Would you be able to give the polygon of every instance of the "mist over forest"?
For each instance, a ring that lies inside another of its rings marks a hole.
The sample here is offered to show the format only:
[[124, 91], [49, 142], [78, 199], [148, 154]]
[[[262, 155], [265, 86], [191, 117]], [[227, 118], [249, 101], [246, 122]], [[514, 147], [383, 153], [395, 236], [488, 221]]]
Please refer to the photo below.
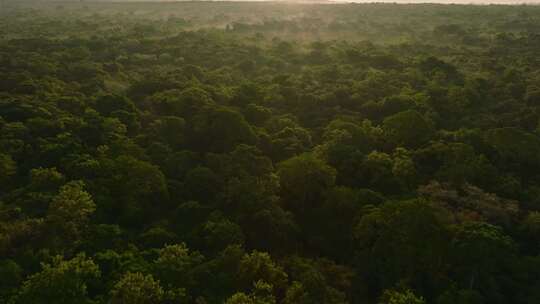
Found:
[[540, 5], [471, 5], [299, 2], [22, 1], [0, 0], [0, 304], [533, 304], [540, 304]]
[[[214, 2], [278, 2], [285, 3], [289, 2], [296, 3], [322, 3], [326, 2], [331, 3], [392, 3], [411, 4], [426, 3], [449, 4], [462, 4], [466, 5], [469, 4], [478, 5], [501, 4], [513, 5], [526, 4], [540, 4], [540, 0], [220, 0], [222, 1], [217, 0]], [[187, 0], [23, 0], [21, 1], [36, 2], [108, 2], [112, 3], [121, 2], [155, 2], [159, 3], [176, 2], [203, 2], [195, 0], [193, 1]], [[6, 2], [10, 1], [13, 2], [22, 0], [2, 0]]]

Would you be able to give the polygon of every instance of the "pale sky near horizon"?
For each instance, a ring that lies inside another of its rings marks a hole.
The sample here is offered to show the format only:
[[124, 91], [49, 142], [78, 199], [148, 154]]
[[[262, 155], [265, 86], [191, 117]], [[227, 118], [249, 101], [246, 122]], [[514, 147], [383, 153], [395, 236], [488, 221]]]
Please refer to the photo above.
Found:
[[[213, 0], [214, 1], [226, 1], [251, 2], [249, 1], [257, 2], [274, 1], [278, 2], [282, 1], [284, 2], [288, 1], [295, 2], [322, 2], [327, 1], [331, 2], [356, 3], [377, 3], [375, 2], [384, 3], [427, 3], [450, 4], [540, 4], [540, 0]], [[86, 1], [115, 2], [179, 2], [183, 0], [180, 0], [88, 0]], [[190, 0], [184, 0], [185, 2]], [[212, 0], [206, 0], [211, 2]]]
[[365, 0], [354, 0], [350, 1], [344, 0], [342, 1], [349, 2], [357, 2], [361, 3], [366, 2], [387, 2], [394, 3], [392, 2], [401, 3], [443, 3], [450, 4], [454, 3], [465, 4], [515, 4], [531, 3], [540, 4], [540, 0], [381, 0], [377, 1]]
[[[278, 2], [282, 1], [284, 2], [288, 1], [293, 2], [311, 2], [309, 1], [318, 2], [322, 1], [339, 2], [371, 3], [429, 3], [452, 4], [524, 4], [528, 3], [533, 4], [540, 4], [540, 0], [213, 0], [214, 1], [221, 1], [256, 2], [273, 1]], [[181, 2], [182, 0], [86, 0], [86, 1], [90, 2], [94, 1], [101, 2]], [[188, 0], [184, 0], [182, 1], [190, 1]], [[212, 0], [206, 0], [211, 2]]]
[[[403, 4], [426, 3], [449, 4], [474, 4], [478, 5], [497, 4], [518, 5], [523, 4], [540, 5], [540, 0], [198, 0], [201, 1], [215, 1], [220, 2], [224, 1], [243, 2], [300, 2], [298, 3], [307, 2], [320, 2], [343, 3], [396, 3]], [[195, 1], [197, 0], [82, 0], [88, 2], [162, 2], [172, 2]], [[39, 2], [56, 1], [69, 1], [78, 2], [81, 0], [34, 0]], [[6, 1], [17, 1], [15, 0], [3, 0]]]

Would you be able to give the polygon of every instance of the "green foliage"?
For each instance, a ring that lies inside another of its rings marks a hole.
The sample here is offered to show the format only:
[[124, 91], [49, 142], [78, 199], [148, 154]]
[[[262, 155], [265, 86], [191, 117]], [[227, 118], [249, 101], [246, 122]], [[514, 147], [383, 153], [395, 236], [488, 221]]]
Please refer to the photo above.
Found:
[[5, 183], [8, 178], [16, 173], [16, 164], [10, 156], [5, 154], [0, 154], [0, 183]]
[[437, 210], [421, 200], [413, 201], [389, 202], [373, 210], [361, 218], [354, 231], [359, 258], [370, 261], [366, 264], [362, 263], [368, 273], [375, 273], [382, 287], [388, 288], [403, 280], [416, 284], [421, 284], [425, 277], [432, 281], [437, 280], [438, 273], [445, 270], [446, 265], [442, 261], [448, 259], [448, 241], [449, 234], [442, 220], [439, 216]]
[[415, 295], [411, 290], [400, 291], [392, 290], [386, 290], [383, 294], [379, 303], [382, 304], [425, 304], [424, 299]]
[[324, 190], [333, 186], [335, 182], [335, 177], [336, 173], [335, 169], [329, 166], [322, 161], [309, 154], [304, 154], [288, 159], [278, 165], [278, 173], [280, 180], [281, 191], [283, 199], [289, 203], [294, 210], [301, 210], [316, 202], [317, 198], [321, 196]]
[[58, 256], [53, 258], [52, 264], [43, 264], [41, 271], [30, 276], [24, 281], [15, 299], [15, 303], [48, 303], [52, 302], [61, 303], [92, 303], [88, 293], [88, 284], [95, 280], [99, 279], [100, 273], [98, 266], [90, 259], [83, 254], [80, 254], [70, 260], [64, 260]]
[[90, 216], [94, 213], [96, 206], [89, 193], [84, 190], [84, 183], [81, 181], [72, 181], [61, 187], [59, 192], [52, 200], [49, 206], [46, 219], [48, 224], [53, 230], [58, 239], [67, 246], [73, 246], [73, 242], [79, 242]]
[[275, 298], [272, 295], [272, 285], [268, 284], [263, 281], [258, 281], [254, 283], [253, 292], [249, 294], [242, 293], [242, 292], [234, 294], [230, 298], [225, 301], [225, 304], [275, 304], [276, 302]]
[[23, 277], [23, 268], [14, 261], [10, 259], [5, 259], [0, 261], [0, 297], [4, 299], [9, 299], [16, 291], [16, 289], [22, 281]]
[[193, 118], [191, 141], [193, 145], [203, 148], [208, 151], [222, 152], [231, 151], [237, 144], [252, 144], [256, 142], [256, 137], [251, 127], [241, 114], [235, 111], [223, 108], [215, 108], [202, 113]]
[[46, 1], [0, 1], [0, 293], [0, 303], [180, 303], [335, 304], [358, 303], [468, 303], [540, 303], [540, 287], [540, 97], [539, 26], [540, 6], [349, 4], [243, 2], [121, 3], [70, 1], [52, 6]]
[[87, 221], [89, 216], [94, 212], [96, 207], [89, 193], [83, 190], [84, 183], [79, 181], [71, 182], [61, 187], [58, 195], [54, 197], [49, 207], [48, 216], [52, 222], [67, 223], [72, 222], [75, 224], [79, 224]]
[[288, 304], [302, 304], [309, 303], [309, 296], [300, 282], [293, 282], [291, 286], [287, 289], [286, 295], [284, 300], [283, 303]]
[[273, 261], [268, 253], [254, 251], [254, 252], [245, 255], [240, 261], [238, 271], [238, 280], [247, 287], [261, 280], [270, 284], [275, 288], [280, 289], [285, 288], [287, 281], [287, 275], [280, 266]]
[[128, 272], [122, 276], [122, 278], [116, 283], [111, 291], [111, 303], [118, 304], [125, 304], [129, 303], [138, 304], [142, 304], [161, 303], [164, 296], [164, 291], [160, 285], [151, 275], [145, 275], [141, 273], [132, 273]]
[[516, 128], [501, 128], [489, 130], [486, 134], [486, 140], [499, 154], [504, 159], [512, 160], [530, 166], [537, 166], [540, 164], [540, 160], [538, 156], [540, 152], [540, 139], [535, 135], [528, 133]]
[[204, 247], [214, 251], [225, 249], [228, 245], [242, 245], [244, 242], [244, 236], [241, 227], [233, 222], [226, 219], [218, 219], [212, 220], [212, 219], [204, 223], [200, 233], [203, 240]]
[[416, 148], [429, 140], [433, 134], [433, 128], [429, 121], [426, 120], [421, 114], [416, 111], [409, 110], [395, 114], [384, 119], [383, 127], [390, 142], [396, 145], [405, 147]]
[[[30, 170], [30, 186], [35, 189], [43, 191], [44, 190], [55, 190], [63, 183], [65, 178], [62, 173], [58, 172], [57, 168], [38, 168]], [[74, 188], [73, 186], [77, 186], [74, 184], [71, 186], [66, 188]]]
[[192, 252], [187, 248], [185, 244], [181, 243], [182, 244], [168, 245], [159, 250], [159, 255], [154, 264], [155, 267], [160, 279], [165, 283], [178, 287], [193, 286], [193, 269], [205, 259], [199, 252]]

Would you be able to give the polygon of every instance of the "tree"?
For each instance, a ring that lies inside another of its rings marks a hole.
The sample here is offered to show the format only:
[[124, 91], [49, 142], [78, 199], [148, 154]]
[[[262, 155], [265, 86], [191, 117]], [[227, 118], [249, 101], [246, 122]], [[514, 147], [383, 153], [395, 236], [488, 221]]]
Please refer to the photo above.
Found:
[[273, 173], [273, 169], [272, 161], [260, 151], [257, 147], [240, 144], [230, 153], [233, 162], [236, 166], [234, 169], [234, 174], [239, 174], [243, 171], [248, 174], [255, 177], [262, 178]]
[[484, 297], [478, 292], [474, 290], [467, 289], [463, 289], [459, 290], [454, 286], [452, 288], [446, 291], [441, 295], [437, 299], [437, 304], [453, 304], [457, 303], [464, 304], [481, 304], [485, 303]]
[[375, 277], [371, 284], [383, 288], [390, 288], [402, 280], [409, 283], [413, 287], [426, 289], [438, 283], [439, 273], [446, 271], [446, 262], [448, 258], [448, 245], [449, 233], [437, 210], [424, 201], [420, 200], [397, 202], [387, 202], [361, 218], [354, 231], [356, 243], [359, 270], [366, 275]]
[[111, 116], [111, 114], [117, 111], [135, 112], [135, 107], [132, 101], [127, 98], [127, 97], [119, 95], [107, 94], [109, 95], [104, 95], [97, 98], [95, 102], [95, 108], [101, 115], [106, 116]]
[[272, 110], [269, 108], [253, 103], [249, 103], [243, 108], [243, 112], [247, 120], [252, 124], [258, 125], [262, 125], [266, 120], [270, 118], [272, 114]]
[[230, 101], [235, 105], [239, 106], [244, 107], [250, 103], [256, 103], [261, 101], [264, 97], [262, 93], [262, 89], [255, 84], [251, 82], [244, 82], [234, 89], [233, 95]]
[[453, 222], [460, 223], [471, 221], [485, 221], [492, 224], [508, 227], [517, 221], [519, 211], [519, 203], [516, 201], [504, 199], [492, 193], [488, 193], [477, 187], [467, 184], [455, 188], [447, 184], [432, 181], [429, 184], [419, 187], [418, 194], [427, 199], [434, 205], [445, 209], [449, 212], [450, 218]]
[[[413, 152], [413, 158], [416, 162], [419, 173], [426, 179], [430, 179], [435, 178], [442, 182], [449, 182], [456, 185], [461, 185], [465, 183], [470, 183], [488, 190], [484, 187], [492, 187], [497, 184], [495, 188], [500, 189], [500, 184], [497, 180], [500, 174], [495, 166], [482, 154], [477, 153], [472, 145], [464, 143], [453, 143], [435, 142]], [[475, 140], [479, 145], [482, 142]]]
[[8, 179], [10, 177], [16, 173], [17, 166], [16, 165], [15, 161], [8, 155], [0, 153], [0, 182], [1, 184], [5, 183]]
[[299, 214], [305, 210], [318, 204], [320, 201], [325, 190], [330, 188], [334, 185], [336, 173], [335, 169], [329, 166], [322, 161], [309, 154], [302, 154], [302, 155], [291, 158], [283, 162], [278, 165], [278, 175], [280, 179], [281, 195], [286, 204], [292, 211]]
[[213, 202], [213, 200], [220, 190], [221, 182], [218, 175], [209, 168], [205, 167], [199, 166], [187, 172], [185, 178], [185, 182], [186, 194], [189, 199], [201, 202], [202, 203], [209, 204]]
[[75, 225], [80, 225], [87, 221], [89, 217], [95, 210], [96, 206], [92, 199], [91, 195], [84, 190], [84, 182], [80, 181], [72, 181], [61, 187], [60, 191], [57, 196], [54, 197], [49, 207], [48, 218], [54, 222], [72, 223]]
[[304, 258], [297, 256], [290, 256], [285, 260], [284, 265], [288, 272], [293, 283], [289, 287], [286, 293], [289, 297], [297, 297], [309, 304], [316, 303], [322, 303], [343, 304], [348, 303], [346, 292], [351, 290], [352, 284], [351, 280], [355, 275], [353, 271], [346, 266], [338, 265], [330, 260], [324, 259], [314, 259]]
[[[291, 252], [295, 250], [297, 246], [297, 241], [299, 234], [299, 229], [297, 223], [295, 223], [293, 215], [274, 203], [270, 201], [267, 207], [242, 215], [246, 217], [243, 221], [243, 230], [246, 236], [246, 243], [248, 247], [275, 253], [280, 253]], [[260, 202], [264, 203], [265, 201]]]
[[385, 290], [379, 302], [381, 304], [424, 304], [426, 303], [422, 297], [417, 296], [410, 290], [401, 291], [393, 290]]
[[305, 290], [302, 284], [296, 281], [292, 283], [292, 284], [287, 290], [283, 303], [286, 304], [306, 304], [310, 303], [309, 296], [309, 295]]
[[55, 234], [65, 241], [70, 242], [78, 242], [81, 236], [83, 230], [90, 217], [95, 210], [96, 206], [91, 197], [84, 189], [84, 183], [81, 181], [72, 181], [61, 187], [59, 192], [53, 199], [49, 207], [47, 215], [47, 221], [55, 230]]
[[185, 140], [186, 123], [184, 119], [179, 117], [173, 116], [164, 116], [159, 119], [153, 122], [150, 126], [151, 133], [152, 139], [156, 138], [169, 145], [173, 148], [179, 148], [184, 144]]
[[[43, 219], [39, 218], [37, 219], [31, 218], [29, 219], [12, 219], [8, 221], [4, 219], [0, 220], [0, 255], [7, 257], [14, 255], [21, 251], [28, 250], [34, 250], [40, 243], [37, 241], [42, 241], [44, 238], [45, 227]], [[12, 212], [12, 216], [17, 217], [20, 209], [15, 208]], [[10, 215], [11, 211], [6, 212], [2, 210], [3, 216]]]
[[489, 145], [497, 151], [499, 156], [504, 163], [511, 168], [514, 163], [520, 164], [522, 166], [515, 169], [516, 171], [521, 169], [529, 173], [529, 169], [540, 167], [540, 138], [533, 134], [525, 132], [517, 128], [510, 128], [505, 128], [491, 129], [485, 133], [485, 139]]
[[268, 253], [262, 252], [254, 251], [251, 253], [243, 256], [238, 267], [238, 282], [246, 289], [253, 284], [261, 280], [270, 284], [278, 290], [284, 290], [287, 283], [287, 275], [282, 268], [273, 261]]
[[57, 191], [60, 186], [65, 183], [65, 178], [63, 174], [58, 171], [57, 168], [40, 168], [42, 167], [30, 170], [30, 183], [29, 185], [31, 189], [37, 191], [42, 192]]
[[[308, 246], [313, 246], [314, 250], [320, 251], [323, 255], [340, 261], [344, 261], [351, 258], [350, 253], [352, 249], [353, 239], [351, 233], [358, 219], [363, 203], [360, 199], [358, 191], [350, 188], [337, 186], [327, 190], [324, 195], [324, 200], [320, 206], [304, 211], [303, 218], [309, 218], [302, 222], [304, 230], [309, 232], [306, 237]], [[324, 221], [325, 225], [321, 225]]]
[[101, 211], [104, 216], [116, 218], [120, 217], [120, 222], [132, 224], [141, 224], [140, 218], [145, 217], [154, 216], [168, 203], [169, 195], [168, 188], [165, 177], [158, 167], [148, 162], [136, 159], [130, 156], [123, 155], [115, 159], [106, 159], [102, 160], [102, 168], [106, 174], [100, 181], [103, 187], [109, 191], [114, 197], [116, 201], [110, 205], [106, 205]]
[[192, 287], [195, 282], [193, 276], [193, 272], [196, 267], [203, 262], [204, 258], [198, 251], [190, 251], [184, 243], [179, 243], [181, 244], [168, 245], [158, 251], [159, 256], [154, 262], [154, 266], [159, 277], [163, 283], [173, 286], [180, 287]]
[[268, 284], [263, 281], [258, 281], [254, 283], [253, 291], [249, 294], [244, 293], [242, 292], [236, 293], [226, 300], [225, 304], [275, 304], [276, 302], [275, 298], [272, 294], [272, 285]]
[[469, 222], [456, 227], [456, 231], [451, 244], [451, 249], [454, 265], [454, 269], [458, 274], [461, 288], [476, 289], [480, 291], [488, 298], [497, 298], [498, 292], [488, 288], [497, 288], [496, 282], [493, 282], [492, 276], [503, 268], [510, 260], [513, 256], [515, 245], [512, 239], [504, 233], [500, 227], [481, 222]]
[[292, 115], [283, 115], [279, 116], [273, 116], [266, 122], [265, 127], [268, 133], [268, 147], [265, 149], [272, 159], [279, 160], [283, 160], [298, 155], [307, 151], [312, 145], [312, 138], [311, 133], [297, 122], [297, 118]]
[[16, 294], [17, 289], [23, 278], [23, 268], [18, 264], [14, 261], [10, 259], [2, 259], [0, 262], [0, 298], [8, 300], [12, 295]]
[[198, 150], [202, 150], [216, 152], [228, 152], [234, 149], [237, 144], [254, 144], [256, 141], [256, 135], [249, 124], [240, 113], [228, 108], [220, 107], [216, 107], [202, 112], [193, 118], [191, 125], [190, 144]]
[[213, 101], [209, 93], [203, 89], [198, 87], [189, 87], [180, 92], [175, 91], [163, 92], [165, 98], [162, 102], [166, 113], [171, 113], [175, 115], [188, 118], [212, 106], [213, 106]]
[[416, 148], [427, 142], [432, 136], [434, 132], [433, 126], [419, 112], [412, 110], [409, 110], [400, 112], [384, 119], [383, 124], [383, 128], [387, 137], [393, 145], [404, 146], [408, 148]]
[[433, 56], [428, 57], [423, 59], [419, 64], [420, 69], [429, 76], [433, 76], [439, 74], [444, 74], [444, 80], [456, 82], [460, 82], [462, 76], [458, 72], [455, 66], [439, 59]]
[[244, 235], [239, 225], [225, 218], [219, 216], [215, 216], [203, 224], [197, 232], [197, 236], [202, 247], [212, 252], [216, 252], [225, 249], [227, 246], [236, 244], [239, 245], [243, 245], [244, 241]]
[[20, 289], [18, 294], [15, 298], [15, 303], [19, 303], [23, 304], [30, 303], [42, 304], [51, 303], [64, 303], [69, 304], [92, 303], [88, 293], [88, 286], [92, 281], [97, 280], [100, 276], [100, 271], [97, 265], [83, 254], [80, 254], [70, 260], [64, 260], [59, 256], [53, 258], [52, 264], [42, 264], [42, 271], [32, 275], [27, 278]]
[[124, 274], [120, 280], [116, 283], [111, 291], [111, 304], [154, 304], [161, 303], [164, 297], [164, 291], [159, 282], [155, 280], [151, 275], [145, 275], [141, 273], [133, 273], [129, 272]]
[[411, 152], [406, 149], [402, 148], [397, 148], [393, 154], [393, 160], [392, 173], [398, 180], [401, 186], [406, 189], [410, 189], [412, 185], [414, 185], [416, 181], [417, 170], [414, 162], [411, 156]]
[[406, 166], [400, 167], [399, 160], [395, 163], [390, 155], [386, 153], [377, 151], [373, 151], [364, 157], [360, 167], [356, 169], [360, 172], [358, 172], [359, 182], [367, 186], [367, 188], [371, 188], [378, 191], [385, 191], [386, 193], [390, 193], [399, 191], [400, 187], [398, 179], [393, 175], [402, 173], [399, 170]]
[[529, 213], [521, 223], [520, 226], [520, 231], [524, 236], [527, 241], [524, 247], [525, 248], [537, 253], [540, 249], [540, 212], [534, 211]]

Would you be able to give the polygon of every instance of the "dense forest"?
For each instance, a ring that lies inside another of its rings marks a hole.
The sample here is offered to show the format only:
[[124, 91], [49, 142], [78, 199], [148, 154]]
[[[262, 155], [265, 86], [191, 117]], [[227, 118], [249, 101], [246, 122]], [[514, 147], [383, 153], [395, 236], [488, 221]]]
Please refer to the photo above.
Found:
[[440, 5], [243, 3], [223, 2], [152, 3], [34, 2], [3, 1], [0, 8], [0, 303], [19, 304], [346, 304], [539, 304], [540, 294], [540, 6], [476, 6]]

